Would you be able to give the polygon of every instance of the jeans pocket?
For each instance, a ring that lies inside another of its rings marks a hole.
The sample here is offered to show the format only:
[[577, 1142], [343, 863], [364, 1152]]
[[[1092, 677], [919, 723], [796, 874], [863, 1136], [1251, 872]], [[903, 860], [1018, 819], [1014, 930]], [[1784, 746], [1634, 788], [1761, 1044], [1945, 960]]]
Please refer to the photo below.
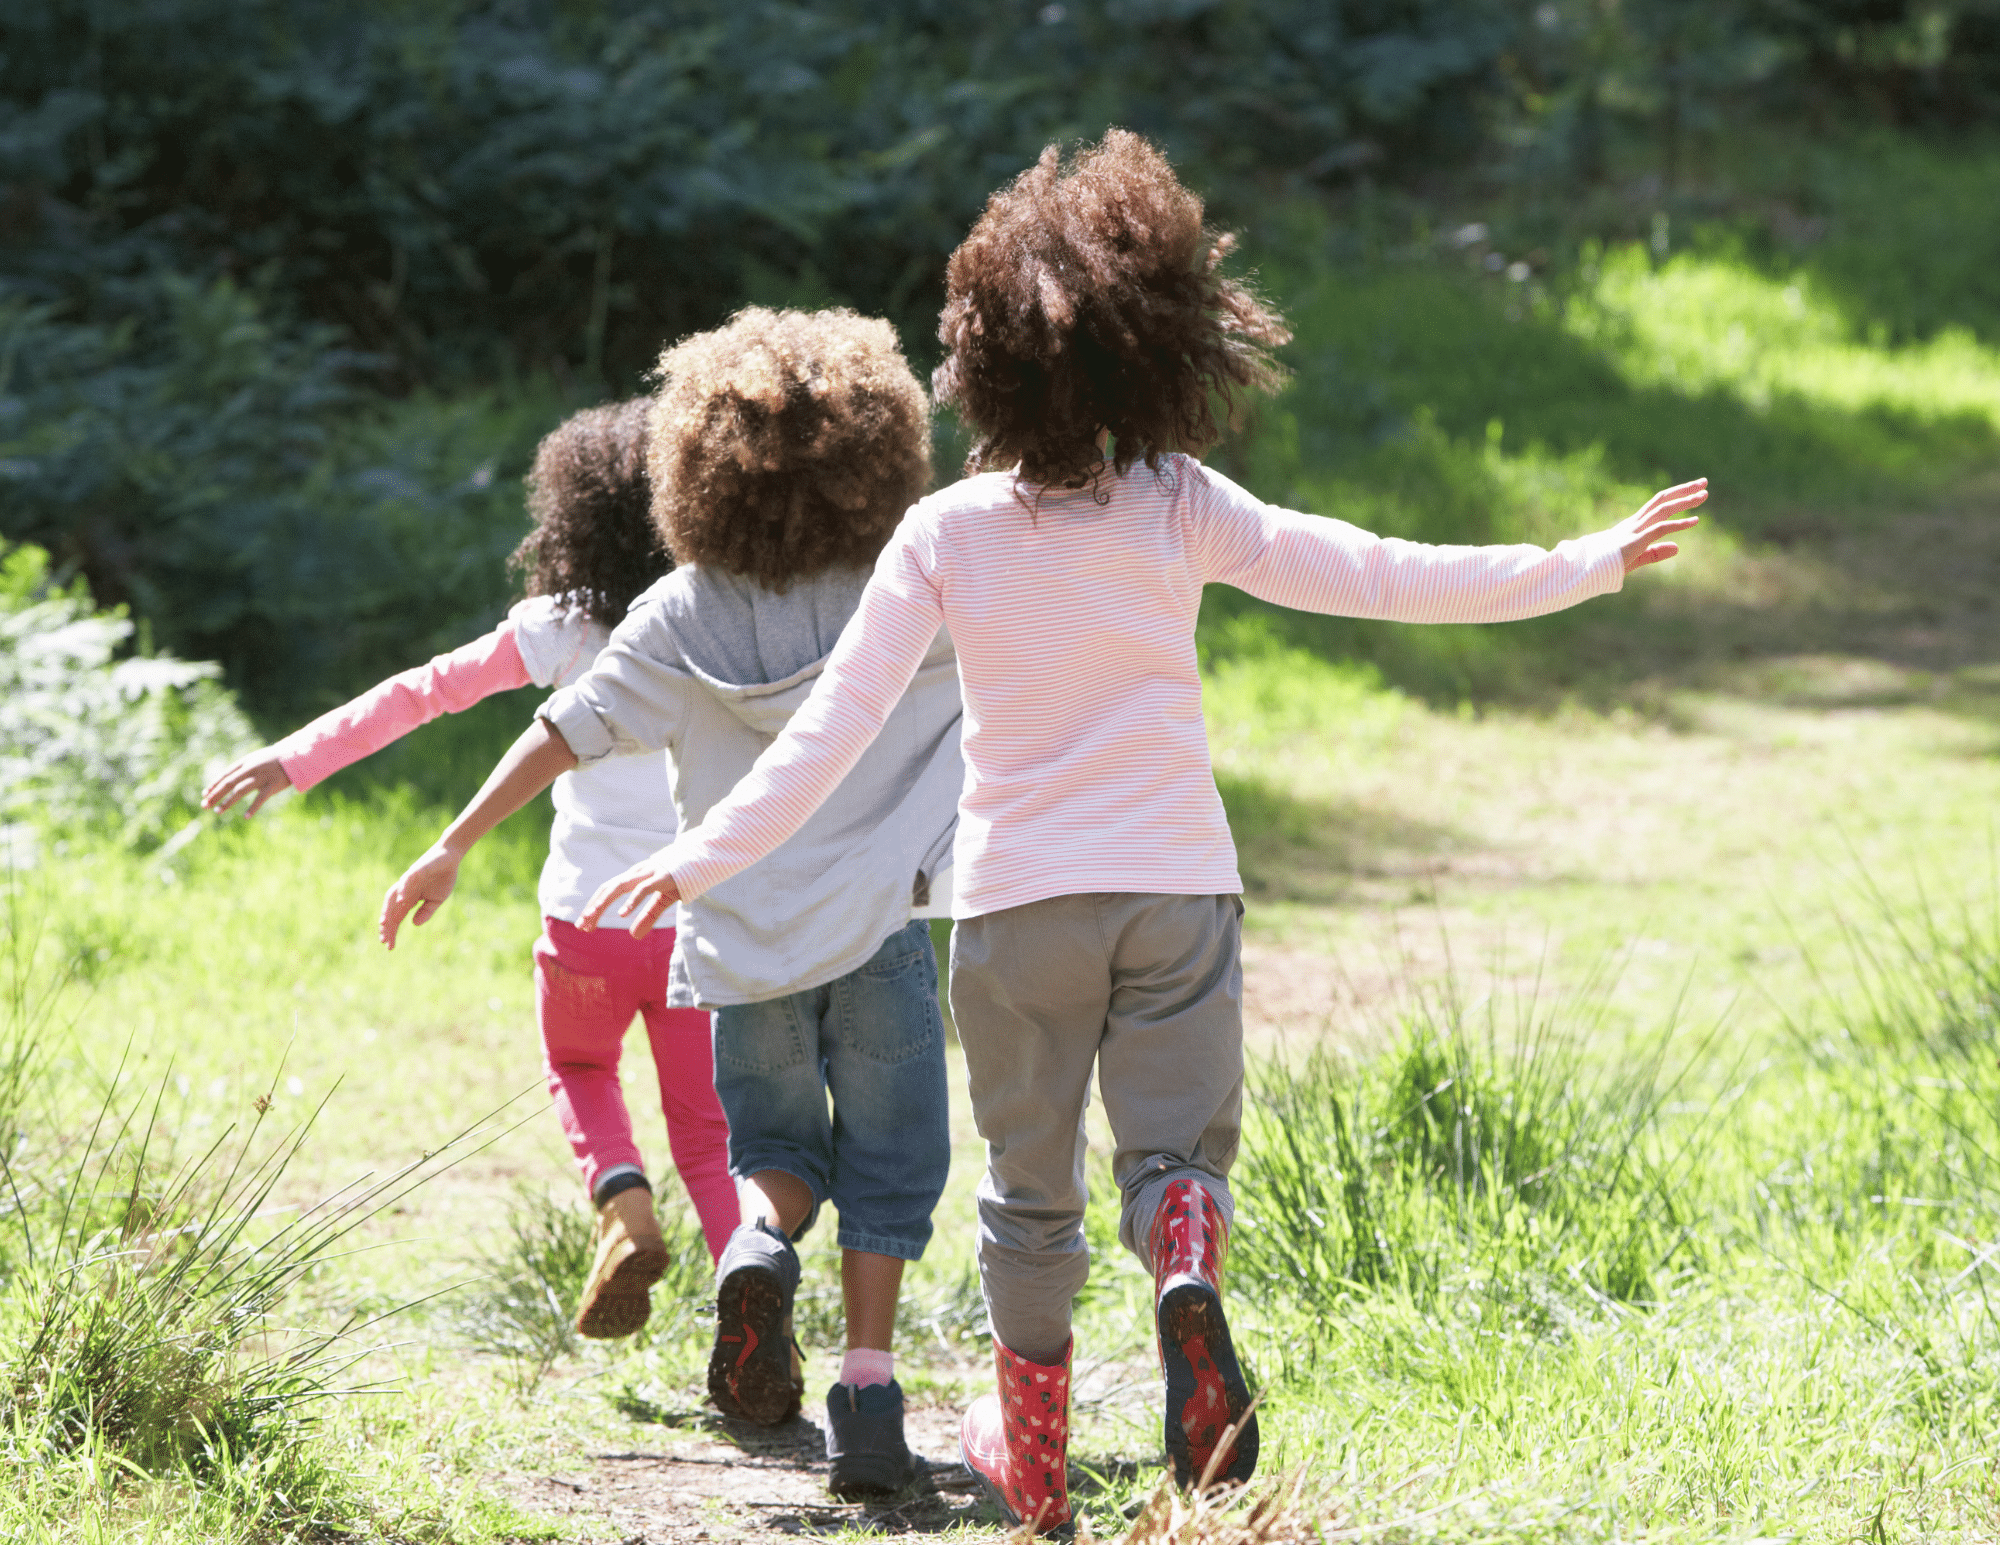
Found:
[[847, 1050], [872, 1062], [894, 1065], [942, 1049], [944, 1033], [939, 1003], [936, 963], [927, 928], [918, 925], [895, 936], [872, 960], [835, 984], [836, 1009], [828, 1028]]
[[714, 1057], [718, 1069], [741, 1074], [770, 1075], [807, 1064], [809, 1052], [794, 998], [784, 998], [756, 1004], [724, 1006], [716, 1011], [714, 1019]]

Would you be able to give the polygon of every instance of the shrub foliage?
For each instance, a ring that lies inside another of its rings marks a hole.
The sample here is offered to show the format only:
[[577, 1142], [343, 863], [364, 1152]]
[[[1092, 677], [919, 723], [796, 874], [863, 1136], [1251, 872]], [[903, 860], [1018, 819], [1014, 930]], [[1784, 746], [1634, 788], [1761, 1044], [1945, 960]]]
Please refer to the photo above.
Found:
[[1413, 187], [1455, 166], [1586, 182], [1605, 174], [1611, 148], [1643, 142], [1672, 187], [1687, 137], [1747, 111], [1961, 125], [2000, 113], [2000, 11], [1992, 0], [1625, 0], [1010, 0], [971, 8], [935, 0], [451, 0], [50, 0], [0, 17], [0, 535], [44, 544], [104, 601], [131, 603], [183, 655], [219, 659], [255, 705], [289, 716], [494, 616], [507, 588], [498, 559], [518, 533], [516, 476], [533, 442], [502, 415], [480, 420], [472, 446], [423, 408], [381, 414], [378, 397], [552, 374], [570, 404], [633, 388], [661, 346], [748, 303], [842, 303], [896, 320], [918, 360], [930, 351], [943, 262], [992, 188], [1030, 162], [1042, 144], [1125, 125], [1159, 140], [1231, 221], [1268, 207], [1272, 196], [1384, 181]]

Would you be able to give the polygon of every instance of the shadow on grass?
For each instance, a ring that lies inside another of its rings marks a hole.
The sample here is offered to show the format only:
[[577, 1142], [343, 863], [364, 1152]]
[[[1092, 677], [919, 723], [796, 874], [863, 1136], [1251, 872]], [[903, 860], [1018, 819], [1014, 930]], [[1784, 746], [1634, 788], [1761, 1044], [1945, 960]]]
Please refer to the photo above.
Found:
[[[1799, 338], [1758, 332], [1780, 280], [1741, 263], [1714, 280], [1718, 294], [1754, 319], [1749, 332], [1697, 315], [1661, 343], [1700, 363], [1724, 348], [1784, 366], [1761, 392], [1750, 375], [1682, 387], [1613, 316], [1588, 338], [1565, 321], [1560, 274], [1538, 300], [1532, 286], [1473, 277], [1442, 261], [1340, 268], [1305, 240], [1271, 255], [1267, 282], [1295, 324], [1294, 383], [1215, 463], [1265, 499], [1352, 520], [1384, 534], [1436, 542], [1549, 541], [1606, 524], [1610, 495], [1704, 474], [1712, 480], [1708, 527], [1742, 539], [1748, 558], [1706, 588], [1640, 577], [1625, 594], [1549, 618], [1498, 627], [1412, 627], [1272, 612], [1278, 637], [1326, 658], [1372, 661], [1393, 685], [1439, 706], [1486, 700], [1533, 708], [1572, 700], [1603, 708], [1634, 701], [1646, 684], [1765, 692], [1778, 683], [1742, 665], [1807, 656], [1850, 657], [1906, 672], [1957, 672], [2000, 663], [2000, 539], [1988, 529], [2000, 486], [2000, 430], [1977, 402], [1980, 366], [1899, 354], [1878, 344], [1841, 343], [1859, 400], [1845, 406], [1808, 393], [1805, 351], [1826, 342], [1803, 321]], [[1261, 604], [1217, 588], [1203, 606], [1207, 628]], [[1943, 693], [1944, 706], [1985, 714], [1986, 693]], [[1924, 700], [1933, 683], [1910, 682], [1878, 700]], [[1857, 313], [1841, 323], [1857, 339], [1874, 324]]]
[[1416, 895], [1428, 895], [1427, 878], [1446, 855], [1464, 851], [1471, 844], [1451, 827], [1352, 802], [1301, 798], [1282, 784], [1256, 775], [1219, 769], [1215, 777], [1234, 836], [1247, 897], [1255, 900], [1326, 904], [1347, 898], [1365, 882], [1408, 881]]
[[1282, 274], [1276, 281], [1299, 340], [1287, 353], [1296, 378], [1248, 437], [1222, 452], [1225, 469], [1254, 477], [1263, 496], [1281, 501], [1336, 476], [1387, 483], [1411, 503], [1414, 526], [1397, 534], [1432, 540], [1483, 540], [1475, 501], [1444, 502], [1436, 525], [1424, 518], [1440, 492], [1392, 450], [1422, 414], [1451, 441], [1477, 450], [1497, 423], [1509, 448], [1541, 447], [1555, 457], [1590, 455], [1618, 482], [1656, 486], [1704, 474], [1730, 502], [1717, 507], [1726, 525], [1753, 535], [1806, 509], [1836, 511], [1845, 522], [1866, 521], [1872, 508], [1927, 501], [1977, 469], [2000, 466], [2000, 436], [1991, 417], [1962, 404], [1929, 410], [1885, 400], [1845, 409], [1777, 385], [1755, 402], [1727, 384], [1695, 388], [1629, 380], [1607, 350], [1623, 343], [1582, 338], [1565, 326], [1560, 299], [1529, 304], [1518, 285], [1472, 279], [1440, 264], [1313, 274], [1292, 288]]

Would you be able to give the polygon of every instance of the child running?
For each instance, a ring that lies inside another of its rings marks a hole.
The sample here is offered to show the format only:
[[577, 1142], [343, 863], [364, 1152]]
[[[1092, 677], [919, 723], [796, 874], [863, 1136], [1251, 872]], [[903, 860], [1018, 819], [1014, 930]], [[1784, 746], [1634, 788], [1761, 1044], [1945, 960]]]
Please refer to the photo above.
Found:
[[[883, 711], [883, 732], [824, 806], [755, 872], [710, 888], [681, 913], [673, 999], [714, 1006], [716, 1086], [729, 1120], [731, 1167], [743, 1184], [744, 1216], [718, 1263], [717, 1327], [708, 1388], [724, 1414], [773, 1425], [798, 1413], [804, 1384], [791, 1321], [801, 1264], [793, 1247], [829, 1199], [838, 1210], [848, 1349], [828, 1399], [829, 1486], [844, 1498], [897, 1492], [915, 1479], [891, 1348], [903, 1267], [923, 1254], [950, 1160], [943, 1028], [928, 924], [912, 918], [948, 868], [964, 767], [959, 750], [960, 699], [951, 641], [935, 624]], [[383, 906], [386, 935], [413, 906], [432, 910], [449, 892], [463, 848], [564, 769], [621, 753], [667, 747], [680, 819], [696, 821], [741, 779], [814, 689], [867, 584], [874, 559], [929, 480], [929, 407], [887, 324], [846, 313], [751, 310], [666, 352], [651, 434], [656, 520], [680, 567], [641, 596], [588, 673], [551, 699], [446, 837], [392, 888]], [[659, 914], [647, 913], [631, 930], [644, 938]]]
[[[674, 933], [635, 934], [620, 928], [586, 934], [575, 925], [582, 906], [599, 884], [671, 838], [676, 829], [663, 757], [607, 760], [556, 781], [549, 853], [537, 889], [545, 930], [532, 951], [546, 1074], [555, 1109], [599, 1216], [592, 1260], [575, 1323], [583, 1336], [612, 1337], [634, 1333], [649, 1316], [649, 1291], [669, 1260], [618, 1076], [623, 1037], [635, 1014], [644, 1017], [673, 1156], [714, 1256], [736, 1223], [739, 1204], [727, 1166], [727, 1128], [713, 1088], [709, 1015], [667, 1003], [667, 983]], [[574, 682], [589, 668], [633, 597], [672, 567], [653, 529], [646, 452], [647, 401], [642, 399], [578, 413], [541, 441], [526, 484], [534, 527], [512, 557], [527, 574], [526, 594], [497, 629], [474, 642], [394, 677], [226, 770], [205, 790], [204, 807], [223, 811], [248, 796], [248, 817], [287, 786], [304, 790], [443, 713], [462, 711], [497, 691]]]
[[606, 886], [586, 909], [586, 923], [622, 914], [637, 928], [729, 882], [798, 830], [866, 752], [945, 624], [958, 648], [967, 771], [958, 824], [950, 995], [989, 1164], [978, 1191], [979, 1255], [1001, 1394], [977, 1400], [962, 1421], [962, 1454], [1014, 1519], [1047, 1531], [1066, 1523], [1071, 1302], [1087, 1276], [1082, 1118], [1095, 1063], [1113, 1133], [1123, 1243], [1151, 1268], [1165, 1384], [1165, 1444], [1181, 1486], [1246, 1481], [1256, 1464], [1257, 1430], [1220, 1296], [1242, 1096], [1240, 881], [1206, 746], [1194, 630], [1204, 584], [1228, 583], [1275, 604], [1364, 618], [1477, 623], [1534, 616], [1618, 589], [1627, 571], [1671, 556], [1705, 485], [1671, 488], [1615, 528], [1557, 546], [1428, 547], [1266, 505], [1194, 459], [1220, 438], [1217, 405], [1279, 379], [1269, 351], [1290, 337], [1276, 314], [1218, 269], [1231, 244], [1204, 227], [1202, 205], [1142, 138], [1115, 130], [1065, 169], [1056, 149], [996, 196], [950, 262], [936, 389], [977, 431], [966, 479], [918, 503], [889, 542], [816, 691], [740, 784], [656, 857]]

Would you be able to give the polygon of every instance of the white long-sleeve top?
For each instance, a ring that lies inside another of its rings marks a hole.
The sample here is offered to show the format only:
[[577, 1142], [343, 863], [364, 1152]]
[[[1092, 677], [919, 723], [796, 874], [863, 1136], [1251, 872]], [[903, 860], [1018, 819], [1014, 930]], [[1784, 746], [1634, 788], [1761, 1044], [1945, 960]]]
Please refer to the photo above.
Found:
[[978, 916], [1050, 897], [1087, 892], [1238, 893], [1235, 851], [1209, 761], [1194, 630], [1204, 584], [1227, 583], [1276, 604], [1323, 613], [1406, 622], [1492, 622], [1540, 615], [1622, 587], [1619, 540], [1609, 531], [1544, 549], [1528, 545], [1438, 546], [1378, 537], [1346, 523], [1269, 506], [1187, 456], [1169, 456], [1157, 474], [1140, 465], [1097, 492], [1033, 488], [1008, 473], [971, 477], [916, 504], [889, 541], [816, 689], [733, 792], [664, 851], [681, 895], [693, 898], [777, 848], [832, 791], [881, 727], [943, 624], [958, 646], [966, 780], [956, 835], [954, 917]]
[[[278, 744], [280, 762], [293, 786], [301, 792], [442, 714], [461, 712], [494, 693], [526, 686], [569, 686], [587, 673], [611, 634], [584, 610], [556, 597], [540, 596], [517, 602], [499, 628], [470, 644], [392, 677], [296, 731]], [[623, 756], [565, 772], [555, 780], [549, 854], [541, 873], [537, 896], [542, 915], [574, 922], [599, 885], [655, 853], [678, 829], [665, 758], [656, 752], [649, 756]], [[629, 930], [632, 922], [613, 911], [599, 926]]]

